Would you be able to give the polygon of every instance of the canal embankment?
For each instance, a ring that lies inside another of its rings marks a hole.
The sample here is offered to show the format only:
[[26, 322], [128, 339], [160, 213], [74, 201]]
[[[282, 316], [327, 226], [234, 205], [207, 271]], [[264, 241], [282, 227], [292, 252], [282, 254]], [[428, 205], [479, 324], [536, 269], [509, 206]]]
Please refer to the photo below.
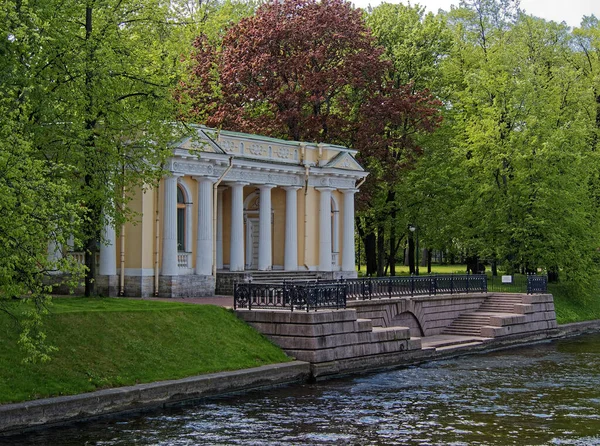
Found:
[[[0, 435], [11, 435], [42, 428], [118, 415], [132, 414], [143, 411], [189, 403], [212, 397], [309, 382], [312, 378], [310, 362], [294, 361], [288, 363], [268, 365], [250, 369], [208, 374], [188, 378], [107, 389], [82, 394], [41, 399], [13, 404], [0, 405]], [[337, 374], [327, 374], [328, 379], [345, 375], [371, 373], [443, 359], [515, 347], [567, 337], [600, 332], [600, 320], [581, 323], [564, 324], [556, 329], [512, 336], [480, 343], [468, 337], [449, 337], [438, 335], [420, 339], [423, 349], [410, 351], [403, 355], [374, 356], [368, 360], [351, 360], [346, 363], [346, 368]]]
[[[378, 326], [356, 317], [356, 310], [336, 310], [329, 315], [325, 312], [310, 313], [300, 312], [281, 312], [279, 317], [289, 321], [293, 318], [311, 318], [316, 323], [311, 336], [304, 336], [304, 345], [313, 348], [331, 348], [333, 343], [345, 338], [353, 347], [345, 346], [342, 351], [353, 353], [343, 360], [337, 360], [328, 352], [320, 353], [322, 361], [318, 364], [319, 370], [315, 374], [315, 365], [305, 361], [299, 361], [246, 368], [242, 370], [204, 374], [194, 377], [109, 388], [75, 395], [38, 399], [0, 406], [0, 432], [5, 435], [42, 427], [169, 406], [225, 394], [306, 382], [318, 376], [322, 379], [395, 368], [446, 358], [507, 348], [592, 332], [600, 332], [600, 321], [579, 322], [531, 332], [510, 334], [496, 338], [484, 338], [480, 336], [446, 335], [440, 332], [426, 336], [411, 337], [410, 328]], [[332, 321], [346, 327], [350, 325], [360, 327], [359, 332], [354, 337], [344, 333], [333, 334]], [[374, 354], [369, 354], [369, 344], [387, 345]], [[502, 321], [515, 322], [520, 320], [506, 316]], [[526, 316], [531, 307], [520, 307]], [[290, 332], [293, 336], [302, 337], [299, 332]], [[435, 314], [438, 312], [428, 310], [425, 314]], [[127, 343], [125, 339], [111, 342]], [[93, 358], [93, 351], [87, 354]]]

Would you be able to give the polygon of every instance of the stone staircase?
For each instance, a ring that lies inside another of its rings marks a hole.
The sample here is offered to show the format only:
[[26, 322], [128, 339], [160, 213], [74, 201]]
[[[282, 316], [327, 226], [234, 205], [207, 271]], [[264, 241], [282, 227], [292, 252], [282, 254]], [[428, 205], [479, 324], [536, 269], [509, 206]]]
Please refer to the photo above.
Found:
[[533, 312], [533, 306], [528, 303], [524, 303], [525, 296], [521, 294], [503, 293], [489, 295], [476, 311], [462, 314], [450, 324], [447, 328], [443, 330], [442, 334], [451, 335], [484, 337], [490, 337], [490, 333], [499, 332], [493, 328], [500, 328], [506, 325], [520, 322], [524, 319], [523, 315], [528, 314]]
[[292, 280], [316, 280], [320, 278], [319, 272], [313, 271], [283, 271], [271, 270], [269, 271], [251, 271], [252, 282], [259, 283], [280, 283], [285, 280], [287, 281]]
[[452, 335], [481, 337], [481, 331], [482, 327], [490, 325], [490, 316], [485, 314], [479, 314], [477, 311], [472, 313], [464, 313], [452, 322], [442, 333]]
[[485, 312], [496, 313], [524, 314], [520, 311], [520, 306], [524, 305], [522, 295], [511, 293], [498, 293], [487, 298], [477, 311], [477, 313]]

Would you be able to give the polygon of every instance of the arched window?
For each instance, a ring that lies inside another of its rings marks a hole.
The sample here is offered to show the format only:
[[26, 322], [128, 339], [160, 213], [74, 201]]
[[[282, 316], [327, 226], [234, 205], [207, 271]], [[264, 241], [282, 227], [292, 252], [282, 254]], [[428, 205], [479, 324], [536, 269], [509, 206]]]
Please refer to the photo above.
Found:
[[186, 243], [185, 245], [186, 219], [186, 207], [185, 196], [183, 191], [180, 185], [178, 185], [177, 192], [177, 247], [178, 251], [185, 251]]

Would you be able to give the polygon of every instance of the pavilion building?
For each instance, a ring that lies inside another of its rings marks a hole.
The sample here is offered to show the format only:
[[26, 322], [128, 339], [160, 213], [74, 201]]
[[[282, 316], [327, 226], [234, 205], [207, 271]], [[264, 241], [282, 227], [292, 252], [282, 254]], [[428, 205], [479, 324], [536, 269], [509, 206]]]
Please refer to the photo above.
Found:
[[104, 242], [100, 247], [97, 284], [99, 292], [108, 295], [182, 297], [196, 297], [231, 293], [234, 281], [248, 280], [264, 271], [281, 278], [308, 273], [321, 278], [355, 277], [354, 196], [367, 173], [355, 159], [356, 151], [338, 145], [305, 143], [195, 126], [195, 135], [177, 143], [165, 167], [168, 172], [157, 187], [137, 193], [130, 207], [140, 216], [135, 222], [126, 224], [118, 237], [114, 227], [105, 227]]

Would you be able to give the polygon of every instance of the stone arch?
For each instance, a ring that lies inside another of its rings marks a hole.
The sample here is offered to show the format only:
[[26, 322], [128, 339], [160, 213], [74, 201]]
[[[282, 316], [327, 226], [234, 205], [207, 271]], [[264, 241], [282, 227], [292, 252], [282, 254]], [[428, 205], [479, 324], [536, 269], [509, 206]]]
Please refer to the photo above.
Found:
[[405, 311], [396, 315], [391, 321], [392, 326], [403, 326], [409, 328], [411, 337], [420, 337], [424, 336], [424, 331], [422, 326], [418, 318], [413, 312], [409, 311]]

